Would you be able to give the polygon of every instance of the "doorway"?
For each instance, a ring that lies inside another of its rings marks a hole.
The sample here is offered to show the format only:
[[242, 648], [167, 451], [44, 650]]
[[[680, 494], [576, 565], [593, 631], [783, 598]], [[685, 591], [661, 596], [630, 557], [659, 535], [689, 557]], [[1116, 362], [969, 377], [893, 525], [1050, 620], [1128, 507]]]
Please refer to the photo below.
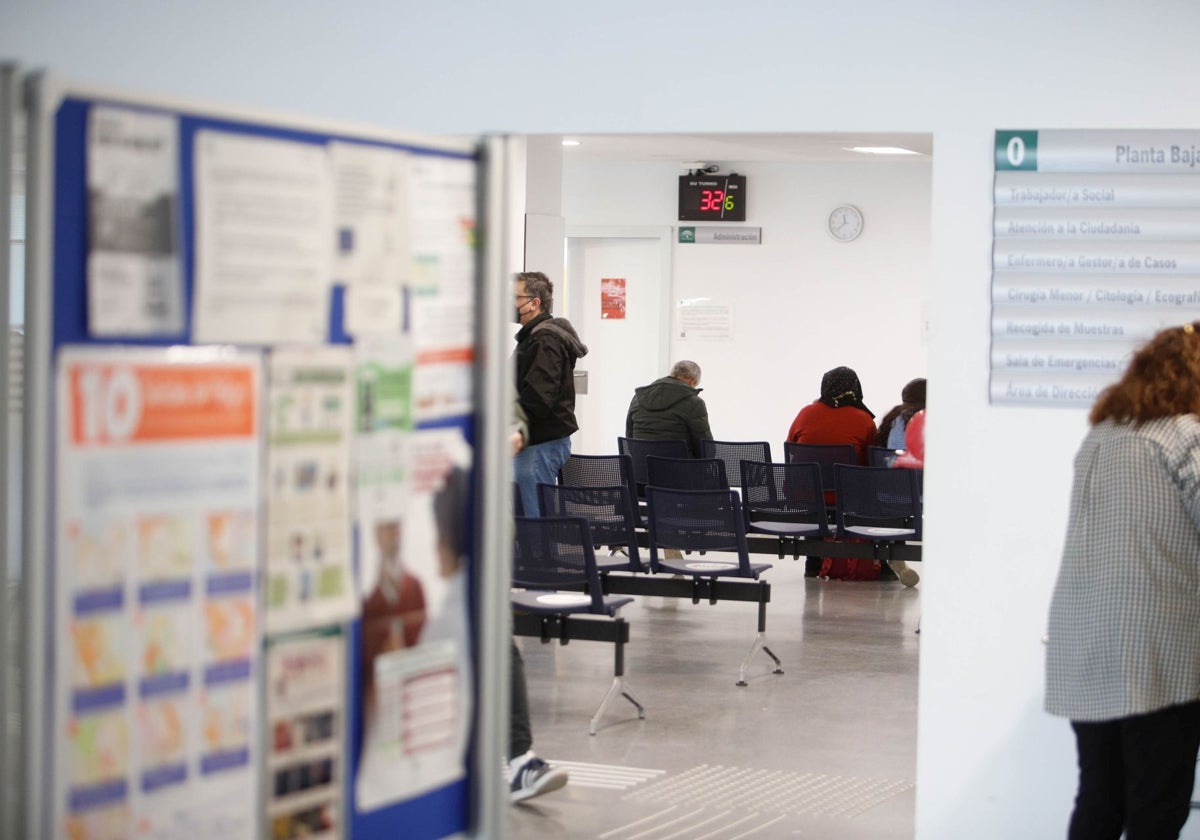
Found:
[[587, 372], [586, 393], [580, 376], [577, 380], [576, 414], [580, 429], [573, 441], [573, 451], [580, 454], [611, 454], [617, 451], [617, 437], [625, 434], [625, 413], [634, 389], [666, 374], [670, 312], [670, 227], [602, 227], [567, 229], [565, 301], [567, 314], [590, 351], [577, 365], [577, 374]]

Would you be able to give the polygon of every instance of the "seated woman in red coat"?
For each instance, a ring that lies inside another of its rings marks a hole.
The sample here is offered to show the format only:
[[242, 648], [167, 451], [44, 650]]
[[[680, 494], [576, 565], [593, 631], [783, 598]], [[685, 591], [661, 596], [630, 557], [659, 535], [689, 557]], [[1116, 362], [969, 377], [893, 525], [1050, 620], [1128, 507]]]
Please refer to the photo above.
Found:
[[808, 444], [854, 444], [858, 463], [865, 466], [868, 458], [868, 448], [873, 442], [876, 432], [873, 413], [862, 403], [862, 389], [857, 374], [850, 367], [836, 367], [825, 373], [822, 379], [819, 399], [801, 409], [791, 425], [786, 439], [790, 442]]
[[[792, 423], [787, 436], [787, 442], [806, 444], [850, 444], [854, 446], [858, 465], [866, 465], [868, 458], [868, 447], [873, 443], [876, 433], [874, 414], [862, 403], [862, 389], [858, 376], [851, 368], [842, 366], [833, 369], [823, 374], [819, 399], [801, 409]], [[806, 561], [805, 577], [825, 577], [878, 579], [880, 567], [872, 561], [858, 561], [852, 558], [845, 558], [835, 563], [829, 558], [808, 557]], [[833, 491], [826, 491], [826, 505], [836, 504]]]

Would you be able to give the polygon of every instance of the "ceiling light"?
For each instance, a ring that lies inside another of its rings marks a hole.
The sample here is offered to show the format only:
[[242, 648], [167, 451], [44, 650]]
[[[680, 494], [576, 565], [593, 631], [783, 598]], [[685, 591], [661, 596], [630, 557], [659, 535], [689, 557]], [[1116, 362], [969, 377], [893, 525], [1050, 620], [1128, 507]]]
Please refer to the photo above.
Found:
[[580, 140], [566, 139], [561, 140], [563, 146], [570, 147], [577, 146], [581, 145]]
[[857, 146], [853, 147], [843, 147], [844, 150], [860, 153], [868, 154], [887, 155], [919, 155], [919, 152], [899, 147], [889, 146]]

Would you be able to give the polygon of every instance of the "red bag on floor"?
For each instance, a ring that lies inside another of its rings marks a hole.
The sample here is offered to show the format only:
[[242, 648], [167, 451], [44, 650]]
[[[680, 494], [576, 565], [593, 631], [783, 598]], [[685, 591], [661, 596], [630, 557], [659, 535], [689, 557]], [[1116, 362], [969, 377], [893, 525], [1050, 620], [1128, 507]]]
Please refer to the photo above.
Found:
[[820, 576], [838, 580], [860, 580], [865, 581], [878, 580], [880, 576], [880, 564], [877, 560], [862, 558], [842, 558], [823, 558]]

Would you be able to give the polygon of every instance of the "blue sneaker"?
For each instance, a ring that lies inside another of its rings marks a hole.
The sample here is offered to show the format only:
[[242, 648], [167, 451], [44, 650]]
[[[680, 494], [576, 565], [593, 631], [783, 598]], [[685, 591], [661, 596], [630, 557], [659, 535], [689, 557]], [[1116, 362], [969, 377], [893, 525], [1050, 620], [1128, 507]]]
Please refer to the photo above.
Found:
[[519, 802], [562, 788], [568, 781], [568, 771], [564, 768], [555, 768], [536, 756], [532, 756], [513, 772], [510, 784], [511, 802]]

